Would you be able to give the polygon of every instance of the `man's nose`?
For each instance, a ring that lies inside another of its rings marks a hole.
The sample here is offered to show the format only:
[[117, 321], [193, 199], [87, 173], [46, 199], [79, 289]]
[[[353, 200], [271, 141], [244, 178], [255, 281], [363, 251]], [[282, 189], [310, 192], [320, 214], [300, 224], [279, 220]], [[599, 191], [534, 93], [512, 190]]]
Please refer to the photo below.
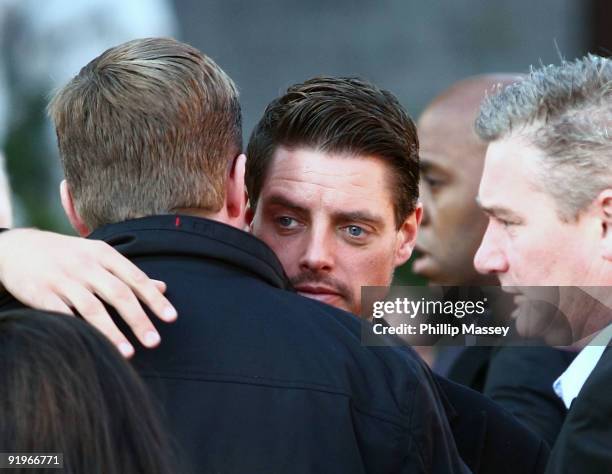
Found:
[[489, 222], [481, 243], [474, 257], [474, 265], [477, 271], [482, 274], [497, 274], [507, 272], [509, 267], [507, 259], [502, 250], [499, 242], [499, 238], [491, 229], [491, 225]]
[[315, 272], [328, 272], [332, 270], [334, 266], [334, 250], [333, 238], [324, 232], [313, 229], [308, 240], [306, 249], [300, 259], [299, 265], [301, 270], [307, 270]]

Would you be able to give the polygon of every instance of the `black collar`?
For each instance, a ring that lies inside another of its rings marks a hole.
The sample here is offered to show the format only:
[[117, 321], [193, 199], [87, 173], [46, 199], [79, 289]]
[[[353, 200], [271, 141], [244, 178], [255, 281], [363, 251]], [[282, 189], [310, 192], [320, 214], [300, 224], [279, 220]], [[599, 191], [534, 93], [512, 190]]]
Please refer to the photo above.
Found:
[[199, 258], [220, 260], [238, 266], [251, 272], [276, 287], [287, 289], [292, 288], [279, 261], [273, 251], [262, 241], [248, 233], [225, 224], [208, 219], [183, 215], [159, 215], [125, 221], [100, 227], [90, 234], [88, 238], [102, 240], [107, 242], [128, 258], [156, 255], [179, 255]]

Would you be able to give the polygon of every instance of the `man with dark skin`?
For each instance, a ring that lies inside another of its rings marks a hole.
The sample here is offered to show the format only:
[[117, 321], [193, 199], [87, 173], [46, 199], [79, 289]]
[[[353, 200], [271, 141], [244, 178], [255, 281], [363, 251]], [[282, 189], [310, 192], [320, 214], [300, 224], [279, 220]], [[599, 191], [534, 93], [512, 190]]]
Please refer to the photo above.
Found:
[[[475, 200], [487, 146], [477, 136], [472, 126], [486, 90], [512, 83], [518, 76], [507, 74], [492, 74], [472, 77], [455, 83], [434, 99], [421, 115], [417, 123], [420, 143], [420, 198], [425, 210], [417, 240], [412, 270], [417, 274], [427, 279], [430, 285], [466, 286], [497, 285], [497, 279], [488, 275], [481, 275], [474, 269], [473, 258], [486, 228], [486, 217], [479, 208]], [[484, 370], [490, 354], [489, 348], [477, 348], [467, 351], [471, 364], [460, 363], [456, 357], [459, 352], [466, 352], [459, 348], [444, 348], [437, 352], [430, 346], [419, 346], [418, 351], [438, 372], [482, 392], [484, 381]], [[452, 367], [459, 368], [461, 374], [455, 374]]]
[[485, 91], [494, 87], [506, 85], [517, 79], [516, 75], [479, 75], [456, 83], [433, 100], [424, 111], [417, 124], [419, 136], [421, 173], [420, 194], [425, 211], [417, 239], [417, 250], [419, 257], [413, 262], [413, 271], [429, 280], [431, 284], [446, 285], [497, 285], [497, 278], [480, 274], [474, 268], [473, 259], [486, 227], [487, 220], [475, 201], [487, 146], [479, 139], [473, 129], [473, 124]]

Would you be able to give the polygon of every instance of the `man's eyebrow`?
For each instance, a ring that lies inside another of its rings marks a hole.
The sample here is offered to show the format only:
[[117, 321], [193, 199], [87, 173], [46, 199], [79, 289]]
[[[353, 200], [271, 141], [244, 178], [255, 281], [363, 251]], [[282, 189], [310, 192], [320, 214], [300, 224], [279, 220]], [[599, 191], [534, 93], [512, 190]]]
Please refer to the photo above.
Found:
[[307, 213], [308, 211], [305, 207], [301, 206], [293, 201], [282, 195], [278, 194], [274, 194], [269, 196], [265, 199], [265, 205], [275, 205], [284, 207], [292, 210], [299, 213]]
[[521, 220], [520, 216], [511, 210], [501, 206], [484, 206], [481, 202], [477, 196], [476, 201], [481, 210], [488, 216], [497, 218], [508, 219]]
[[424, 174], [430, 172], [447, 176], [449, 175], [449, 171], [445, 167], [444, 165], [437, 162], [421, 156], [419, 159], [419, 169], [420, 173]]
[[381, 229], [384, 227], [385, 222], [382, 216], [374, 214], [368, 211], [362, 210], [356, 211], [341, 211], [333, 213], [333, 219], [337, 222], [349, 222], [351, 221], [367, 223], [377, 227]]
[[429, 170], [433, 167], [435, 166], [432, 162], [427, 159], [420, 156], [419, 159], [419, 169], [421, 172], [425, 172]]
[[[365, 210], [359, 210], [355, 211], [340, 211], [332, 213], [332, 218], [337, 222], [348, 222], [352, 221], [368, 223], [379, 228], [383, 228], [385, 222], [382, 216], [370, 212]], [[300, 205], [286, 197], [280, 194], [273, 194], [265, 198], [265, 206], [275, 205], [290, 209], [298, 213], [306, 214], [309, 212], [307, 208]]]

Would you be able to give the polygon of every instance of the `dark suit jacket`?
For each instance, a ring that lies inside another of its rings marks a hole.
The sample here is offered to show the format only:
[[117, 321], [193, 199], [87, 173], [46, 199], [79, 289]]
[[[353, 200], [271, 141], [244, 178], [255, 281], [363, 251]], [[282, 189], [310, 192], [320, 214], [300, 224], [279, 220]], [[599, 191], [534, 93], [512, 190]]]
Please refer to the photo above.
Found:
[[482, 393], [486, 382], [490, 361], [494, 348], [489, 346], [442, 346], [439, 349], [434, 362], [433, 369], [442, 376], [446, 377], [455, 382], [463, 385]]
[[496, 351], [490, 361], [487, 378], [483, 392], [545, 440], [552, 449], [567, 414], [566, 407], [554, 392], [552, 386], [557, 377], [563, 373], [575, 357], [577, 353], [544, 346], [503, 347]]
[[558, 474], [562, 473], [573, 474], [608, 474], [612, 472], [612, 350], [608, 347], [571, 406], [555, 445], [546, 472], [548, 474]]
[[[273, 252], [255, 237], [214, 221], [182, 216], [155, 216], [106, 226], [95, 231], [91, 237], [106, 240], [150, 275], [167, 283], [167, 295], [176, 307], [180, 316], [174, 324], [155, 323], [163, 339], [159, 349], [138, 351], [132, 362], [162, 402], [168, 424], [195, 472], [244, 474], [249, 473], [463, 473], [468, 471], [457, 452], [436, 385], [429, 371], [416, 354], [389, 347], [364, 347], [361, 343], [361, 323], [356, 317], [293, 293]], [[125, 335], [131, 332], [116, 318]]]
[[438, 376], [437, 381], [440, 385], [442, 393], [450, 407], [447, 411], [454, 437], [461, 456], [474, 473], [487, 474], [543, 473], [548, 459], [549, 449], [544, 441], [489, 398], [473, 390], [444, 378]]
[[442, 348], [440, 361], [438, 367], [444, 366], [443, 375], [456, 382], [467, 386], [488, 396], [536, 434], [547, 442], [549, 446], [553, 446], [566, 415], [565, 407], [552, 388], [553, 381], [569, 366], [576, 354], [545, 346], [509, 347], [496, 348], [481, 346], [472, 346], [466, 348], [446, 347]]

